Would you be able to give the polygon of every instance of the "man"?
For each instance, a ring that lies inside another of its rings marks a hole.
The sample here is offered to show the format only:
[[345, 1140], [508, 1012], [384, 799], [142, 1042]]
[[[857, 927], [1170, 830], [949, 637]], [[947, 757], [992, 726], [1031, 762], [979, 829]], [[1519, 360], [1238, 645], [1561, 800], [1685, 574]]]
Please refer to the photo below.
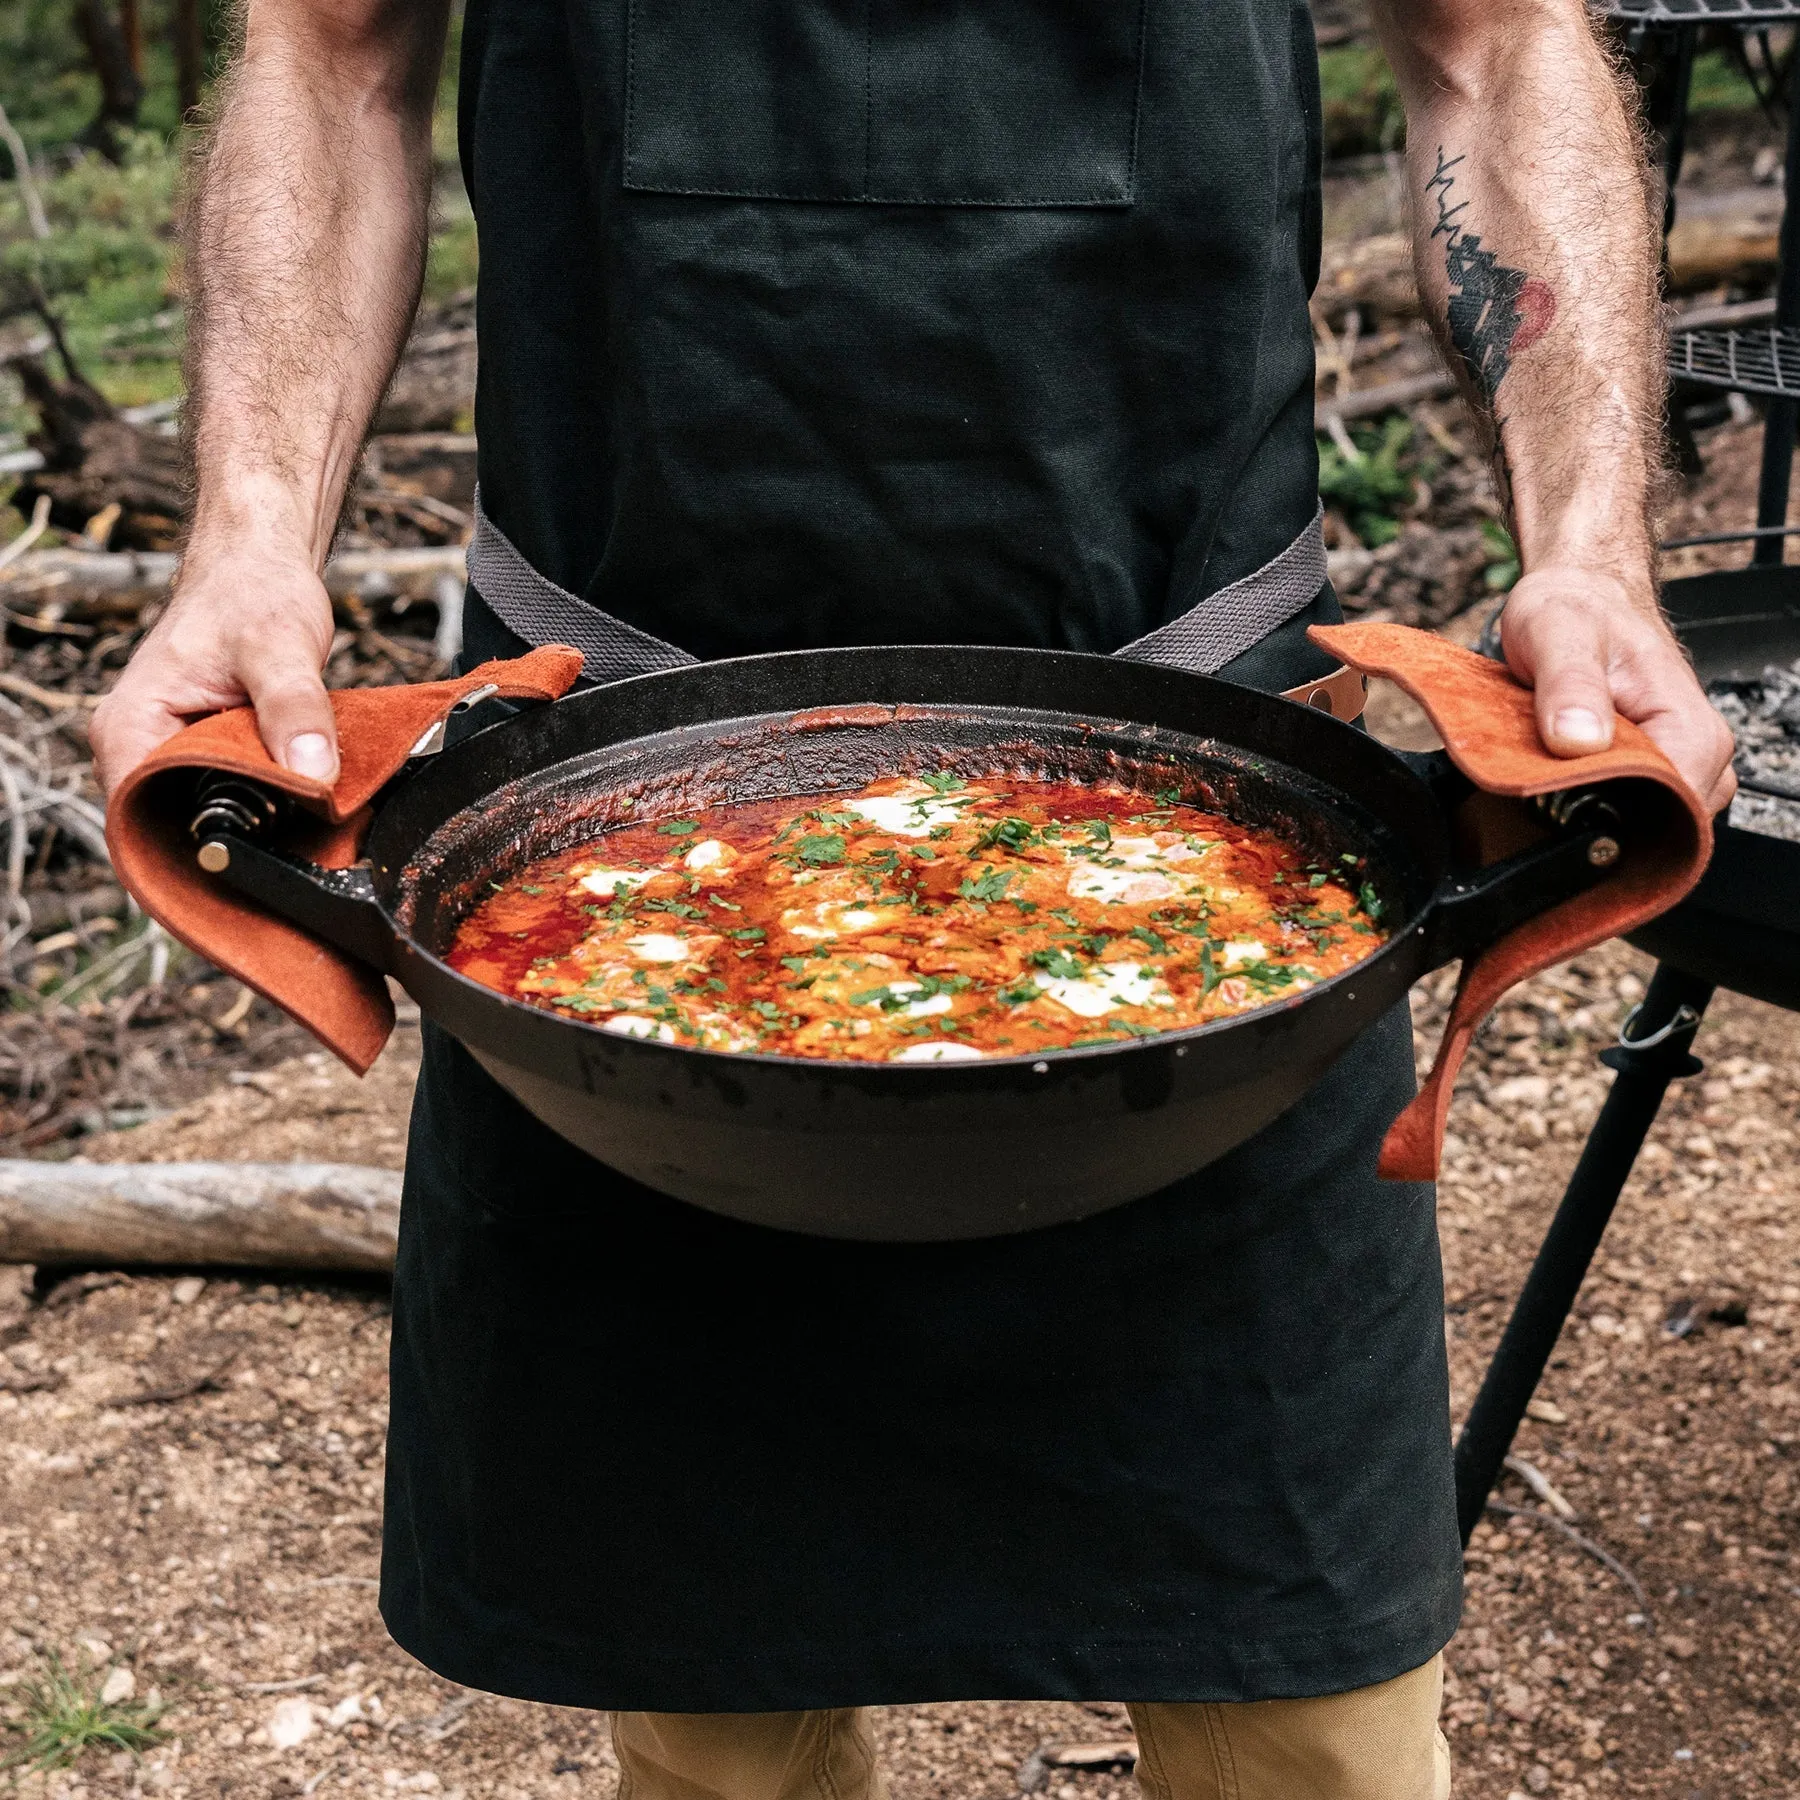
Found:
[[[856, 1800], [882, 1791], [859, 1707], [949, 1697], [1130, 1698], [1146, 1787], [1161, 1800], [1420, 1800], [1448, 1793], [1438, 1662], [1460, 1605], [1432, 1194], [1374, 1179], [1374, 1145], [1412, 1087], [1406, 1019], [1391, 1017], [1274, 1127], [1201, 1175], [1097, 1219], [998, 1241], [898, 1248], [755, 1231], [640, 1189], [538, 1127], [447, 1038], [428, 1032], [397, 1273], [384, 1613], [400, 1642], [458, 1681], [613, 1713], [626, 1794], [644, 1800]], [[1304, 7], [1267, 0], [472, 0], [463, 39], [462, 152], [482, 237], [481, 502], [467, 633], [472, 655], [572, 636], [595, 672], [843, 641], [1002, 642], [1117, 651], [1185, 618], [1229, 677], [1276, 689], [1325, 672], [1304, 626], [1337, 616], [1318, 553], [1308, 292], [1317, 271], [1320, 143], [1316, 61]], [[251, 0], [191, 222], [195, 518], [177, 599], [94, 720], [108, 783], [194, 714], [250, 700], [273, 754], [320, 778], [337, 768], [320, 669], [333, 628], [319, 573], [363, 435], [403, 339], [422, 271], [443, 0]], [[1643, 724], [1712, 807], [1730, 798], [1729, 744], [1657, 613], [1648, 518], [1660, 408], [1654, 238], [1632, 126], [1577, 0], [1389, 0], [1380, 27], [1407, 105], [1421, 287], [1492, 429], [1526, 571], [1506, 607], [1504, 646], [1559, 754], [1603, 744], [1615, 708]]]

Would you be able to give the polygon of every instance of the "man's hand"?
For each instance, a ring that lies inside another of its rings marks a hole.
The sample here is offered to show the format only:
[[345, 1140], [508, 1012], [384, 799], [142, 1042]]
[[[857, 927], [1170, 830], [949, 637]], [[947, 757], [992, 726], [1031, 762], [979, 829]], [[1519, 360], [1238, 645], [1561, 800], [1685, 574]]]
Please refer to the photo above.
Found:
[[248, 702], [256, 708], [258, 728], [272, 757], [294, 772], [330, 782], [339, 771], [335, 721], [320, 674], [331, 644], [333, 621], [329, 597], [309, 563], [247, 550], [201, 563], [190, 553], [176, 597], [112, 690], [95, 710], [90, 729], [100, 784], [108, 792], [143, 758], [197, 716]]
[[1731, 731], [1708, 700], [1669, 628], [1651, 604], [1634, 596], [1616, 576], [1587, 568], [1549, 566], [1523, 576], [1510, 594], [1502, 619], [1503, 648], [1512, 672], [1534, 688], [1539, 731], [1548, 749], [1561, 756], [1576, 756], [1602, 749], [1612, 741], [1614, 710], [1640, 726], [1668, 757], [1711, 813], [1722, 811], [1736, 792]]

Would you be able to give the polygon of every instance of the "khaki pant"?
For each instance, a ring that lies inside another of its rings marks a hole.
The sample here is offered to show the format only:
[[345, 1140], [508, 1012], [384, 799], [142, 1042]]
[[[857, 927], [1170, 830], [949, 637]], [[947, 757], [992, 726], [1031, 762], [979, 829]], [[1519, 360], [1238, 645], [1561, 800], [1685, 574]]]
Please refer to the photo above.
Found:
[[[1450, 1754], [1437, 1724], [1442, 1682], [1441, 1657], [1420, 1668], [1387, 1682], [1329, 1697], [1230, 1704], [1148, 1704], [1129, 1707], [1139, 1746], [1138, 1779], [1147, 1800], [1449, 1800]], [[846, 1710], [744, 1714], [615, 1713], [611, 1722], [621, 1773], [619, 1800], [888, 1800], [863, 1711]]]

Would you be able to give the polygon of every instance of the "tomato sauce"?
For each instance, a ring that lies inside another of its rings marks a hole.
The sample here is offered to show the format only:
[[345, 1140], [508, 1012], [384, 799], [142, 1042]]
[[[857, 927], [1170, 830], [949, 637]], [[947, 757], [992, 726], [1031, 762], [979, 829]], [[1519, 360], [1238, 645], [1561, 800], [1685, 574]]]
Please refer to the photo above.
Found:
[[1158, 796], [1105, 785], [964, 779], [945, 773], [877, 782], [857, 793], [720, 806], [685, 817], [635, 823], [530, 866], [497, 887], [461, 924], [448, 960], [460, 972], [503, 993], [617, 1033], [709, 1049], [862, 1060], [935, 1061], [1025, 1055], [1159, 1034], [1282, 1001], [1362, 960], [1384, 940], [1380, 902], [1358, 858], [1315, 863], [1280, 835]]

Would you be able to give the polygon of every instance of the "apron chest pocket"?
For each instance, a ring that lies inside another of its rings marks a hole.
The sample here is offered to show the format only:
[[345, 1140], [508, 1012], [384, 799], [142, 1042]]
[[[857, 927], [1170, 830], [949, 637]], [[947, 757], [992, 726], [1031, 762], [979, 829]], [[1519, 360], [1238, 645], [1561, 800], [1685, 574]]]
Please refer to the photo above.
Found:
[[1144, 10], [1149, 0], [630, 0], [624, 175], [625, 187], [648, 192], [789, 200], [972, 206], [1125, 206], [1133, 197]]

